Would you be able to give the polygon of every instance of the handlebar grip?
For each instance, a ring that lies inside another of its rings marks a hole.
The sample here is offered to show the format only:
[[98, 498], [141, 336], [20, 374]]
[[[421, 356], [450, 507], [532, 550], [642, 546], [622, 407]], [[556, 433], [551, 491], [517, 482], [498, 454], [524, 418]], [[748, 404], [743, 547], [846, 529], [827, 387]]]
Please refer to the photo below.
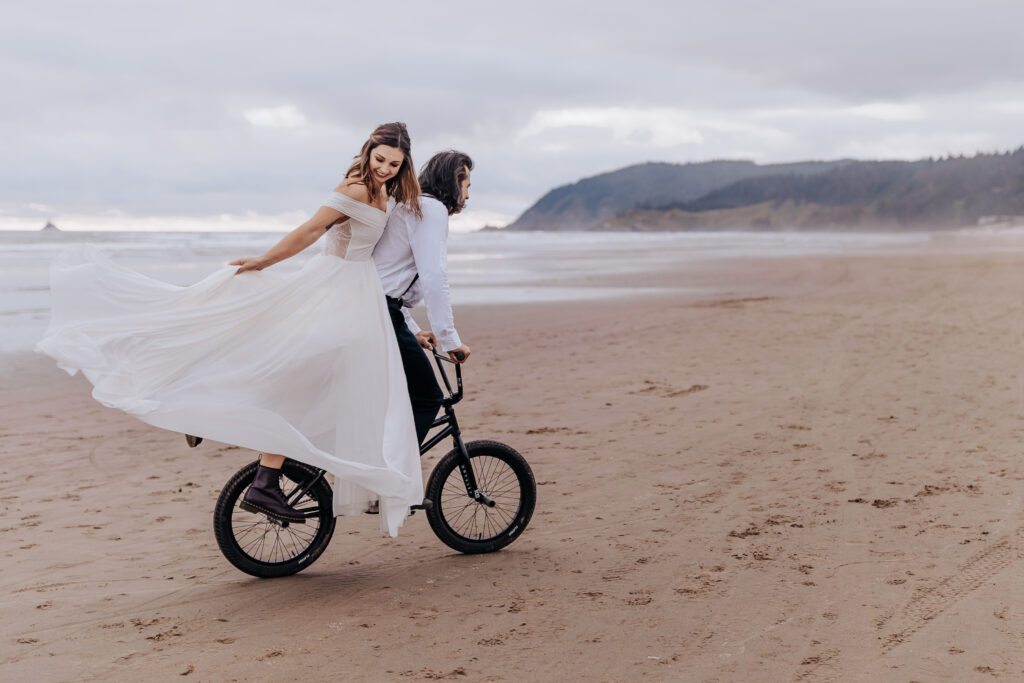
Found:
[[465, 355], [464, 353], [459, 351], [455, 351], [453, 355], [454, 355], [456, 360], [460, 362], [464, 361], [465, 359]]

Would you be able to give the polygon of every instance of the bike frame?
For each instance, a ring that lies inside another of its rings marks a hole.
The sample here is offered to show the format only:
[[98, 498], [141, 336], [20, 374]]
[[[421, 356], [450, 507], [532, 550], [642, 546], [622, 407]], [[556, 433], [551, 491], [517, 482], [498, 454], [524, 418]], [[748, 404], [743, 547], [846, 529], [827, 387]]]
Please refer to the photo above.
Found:
[[[433, 355], [439, 372], [448, 394], [442, 401], [444, 415], [436, 418], [430, 428], [445, 425], [441, 430], [426, 440], [420, 448], [420, 455], [424, 454], [450, 435], [460, 455], [459, 467], [466, 489], [467, 494], [479, 503], [493, 507], [495, 503], [485, 494], [479, 490], [471, 465], [469, 454], [456, 418], [453, 406], [463, 398], [463, 388], [460, 364], [434, 350]], [[455, 364], [457, 391], [453, 391], [442, 362]]]
[[[466, 489], [467, 494], [479, 503], [492, 507], [496, 504], [485, 494], [479, 490], [471, 465], [469, 454], [456, 418], [453, 406], [463, 398], [463, 388], [460, 364], [434, 350], [433, 355], [439, 372], [448, 394], [441, 402], [445, 413], [432, 423], [431, 429], [444, 425], [443, 429], [433, 435], [420, 446], [421, 456], [450, 435], [460, 455], [459, 467]], [[297, 487], [287, 499], [289, 504], [302, 498], [326, 473], [319, 469], [317, 476], [300, 488]], [[452, 387], [442, 362], [455, 364], [457, 390], [453, 392]], [[305, 513], [308, 518], [319, 515], [318, 511], [312, 510]], [[411, 506], [418, 509], [423, 506]]]

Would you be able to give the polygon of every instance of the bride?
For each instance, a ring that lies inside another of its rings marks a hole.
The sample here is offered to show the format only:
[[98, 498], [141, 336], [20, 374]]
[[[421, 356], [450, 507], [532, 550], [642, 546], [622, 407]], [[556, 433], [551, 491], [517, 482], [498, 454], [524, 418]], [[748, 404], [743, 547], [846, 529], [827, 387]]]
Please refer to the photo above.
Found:
[[[416, 212], [420, 193], [410, 153], [410, 140], [404, 123], [388, 123], [375, 129], [341, 182], [314, 215], [261, 256], [236, 260], [192, 286], [180, 287], [155, 280], [117, 265], [91, 246], [69, 251], [58, 257], [51, 270], [53, 319], [38, 347], [72, 375], [79, 371], [94, 385], [93, 397], [155, 426], [261, 451], [260, 465], [242, 506], [285, 520], [301, 522], [303, 516], [287, 504], [279, 487], [280, 469], [286, 457], [324, 469], [335, 476], [334, 514], [359, 514], [378, 499], [381, 528], [394, 536], [413, 505], [424, 499], [419, 450], [402, 364], [380, 282], [370, 256], [395, 202]], [[292, 274], [265, 269], [306, 249], [326, 233], [325, 249]]]

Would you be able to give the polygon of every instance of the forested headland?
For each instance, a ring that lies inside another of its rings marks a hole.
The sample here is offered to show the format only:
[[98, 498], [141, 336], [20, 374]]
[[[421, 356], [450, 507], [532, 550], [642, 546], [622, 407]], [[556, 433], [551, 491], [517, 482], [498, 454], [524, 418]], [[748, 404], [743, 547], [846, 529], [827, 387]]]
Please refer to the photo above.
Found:
[[589, 178], [551, 190], [505, 229], [515, 230], [625, 230], [648, 231], [706, 230], [887, 230], [952, 229], [987, 223], [1024, 221], [1024, 146], [1014, 151], [907, 161], [866, 161], [846, 160], [760, 165], [747, 161], [715, 161], [686, 164], [644, 163]]

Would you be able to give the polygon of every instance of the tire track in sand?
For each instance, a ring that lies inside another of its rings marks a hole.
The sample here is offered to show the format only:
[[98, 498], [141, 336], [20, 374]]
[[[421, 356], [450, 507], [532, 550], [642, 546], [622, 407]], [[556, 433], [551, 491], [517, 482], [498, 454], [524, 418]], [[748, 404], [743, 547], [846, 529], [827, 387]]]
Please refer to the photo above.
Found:
[[914, 635], [960, 600], [1000, 572], [1012, 565], [1021, 555], [1021, 538], [1024, 534], [1024, 527], [1020, 527], [997, 540], [987, 548], [975, 554], [959, 567], [957, 572], [942, 579], [932, 586], [919, 591], [896, 613], [879, 621], [877, 629], [889, 631], [887, 635], [881, 636], [881, 652], [886, 654], [912, 639]]

